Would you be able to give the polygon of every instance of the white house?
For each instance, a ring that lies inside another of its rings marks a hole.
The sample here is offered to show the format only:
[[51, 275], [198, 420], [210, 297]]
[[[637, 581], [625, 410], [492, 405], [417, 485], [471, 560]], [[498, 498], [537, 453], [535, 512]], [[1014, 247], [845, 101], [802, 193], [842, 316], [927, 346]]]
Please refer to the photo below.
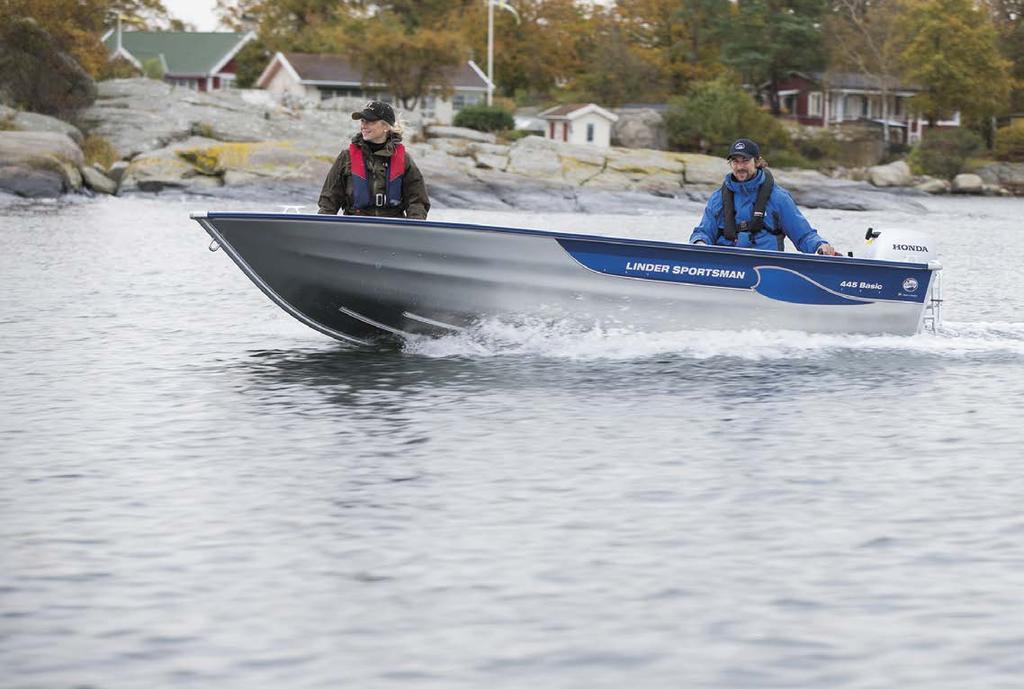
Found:
[[[257, 87], [271, 92], [277, 99], [324, 100], [338, 96], [393, 101], [387, 90], [386, 84], [378, 82], [364, 82], [362, 74], [344, 56], [327, 54], [293, 53], [277, 52], [257, 80]], [[441, 124], [451, 124], [455, 112], [462, 107], [484, 102], [487, 90], [486, 82], [467, 64], [449, 74], [448, 80], [455, 92], [450, 99], [432, 95], [422, 99], [418, 107], [424, 119]]]
[[612, 124], [619, 119], [617, 115], [593, 103], [563, 105], [540, 112], [538, 116], [546, 122], [545, 138], [570, 143], [606, 147], [610, 146]]

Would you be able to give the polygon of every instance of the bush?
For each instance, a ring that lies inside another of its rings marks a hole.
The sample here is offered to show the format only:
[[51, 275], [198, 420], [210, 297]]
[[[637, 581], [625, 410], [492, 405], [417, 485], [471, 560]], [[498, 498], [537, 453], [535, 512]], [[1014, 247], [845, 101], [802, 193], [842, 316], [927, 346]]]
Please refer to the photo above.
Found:
[[496, 106], [473, 105], [462, 108], [456, 115], [453, 122], [455, 126], [468, 128], [484, 132], [493, 132], [514, 129], [515, 122], [512, 114], [506, 110]]
[[5, 115], [0, 115], [0, 131], [12, 131], [20, 129], [15, 123], [16, 111], [12, 111]]
[[1010, 126], [1001, 128], [997, 130], [994, 143], [994, 155], [999, 160], [1011, 162], [1024, 162], [1024, 123], [1017, 123]]
[[976, 133], [964, 127], [945, 130], [931, 130], [925, 133], [924, 138], [910, 154], [909, 162], [913, 171], [918, 174], [925, 174], [950, 180], [961, 172], [968, 158], [981, 152], [984, 147], [983, 139]]
[[142, 66], [144, 76], [151, 79], [162, 80], [165, 73], [164, 64], [160, 58], [152, 58], [143, 62]]
[[823, 129], [806, 138], [795, 139], [797, 153], [808, 161], [819, 164], [834, 164], [841, 156], [841, 149], [838, 141], [832, 131]]
[[813, 169], [819, 166], [795, 150], [779, 149], [770, 155], [766, 152], [762, 152], [762, 156], [771, 167], [784, 168], [804, 168]]
[[532, 135], [536, 135], [536, 132], [525, 130], [505, 130], [498, 134], [498, 141], [505, 144], [509, 144]]
[[117, 161], [120, 157], [115, 149], [108, 140], [102, 137], [90, 134], [86, 136], [82, 143], [81, 147], [87, 166], [97, 162], [105, 169], [109, 170], [113, 163]]
[[787, 131], [777, 120], [758, 106], [754, 99], [737, 84], [723, 77], [713, 81], [693, 83], [687, 95], [671, 100], [665, 120], [670, 146], [677, 150], [693, 150], [721, 156], [726, 155], [732, 142], [741, 137], [751, 138], [759, 144], [765, 157], [777, 157], [782, 150], [793, 150]]

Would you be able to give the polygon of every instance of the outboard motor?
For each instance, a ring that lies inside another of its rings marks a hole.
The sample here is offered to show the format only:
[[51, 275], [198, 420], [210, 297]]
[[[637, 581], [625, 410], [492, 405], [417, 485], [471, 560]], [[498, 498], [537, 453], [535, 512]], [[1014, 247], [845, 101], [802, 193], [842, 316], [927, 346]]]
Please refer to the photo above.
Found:
[[936, 259], [938, 255], [938, 248], [936, 243], [928, 234], [918, 231], [896, 228], [881, 230], [876, 230], [869, 228], [865, 236], [865, 245], [859, 255], [864, 258], [922, 263], [926, 264]]

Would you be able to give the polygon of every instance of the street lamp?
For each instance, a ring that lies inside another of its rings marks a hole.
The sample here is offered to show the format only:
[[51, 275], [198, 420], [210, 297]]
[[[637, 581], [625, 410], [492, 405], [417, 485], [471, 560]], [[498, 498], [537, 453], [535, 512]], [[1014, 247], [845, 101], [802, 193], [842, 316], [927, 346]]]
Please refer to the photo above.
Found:
[[487, 106], [492, 105], [494, 88], [493, 73], [493, 44], [494, 22], [494, 9], [496, 6], [513, 14], [518, 25], [520, 22], [520, 16], [516, 10], [504, 0], [487, 0], [488, 4], [488, 31], [487, 54]]

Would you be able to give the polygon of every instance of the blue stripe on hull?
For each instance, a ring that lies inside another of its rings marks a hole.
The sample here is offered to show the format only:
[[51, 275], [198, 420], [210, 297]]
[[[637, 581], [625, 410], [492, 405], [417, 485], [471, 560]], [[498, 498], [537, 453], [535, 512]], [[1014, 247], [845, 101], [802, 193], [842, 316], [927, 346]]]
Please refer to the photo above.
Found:
[[710, 252], [697, 249], [574, 239], [560, 237], [556, 240], [571, 257], [590, 270], [611, 276], [731, 289], [753, 290], [770, 299], [797, 304], [852, 305], [883, 301], [924, 303], [931, 274], [926, 266], [913, 264], [889, 265], [871, 265], [861, 261], [808, 261], [783, 253], [772, 255], [736, 250], [725, 252]]

